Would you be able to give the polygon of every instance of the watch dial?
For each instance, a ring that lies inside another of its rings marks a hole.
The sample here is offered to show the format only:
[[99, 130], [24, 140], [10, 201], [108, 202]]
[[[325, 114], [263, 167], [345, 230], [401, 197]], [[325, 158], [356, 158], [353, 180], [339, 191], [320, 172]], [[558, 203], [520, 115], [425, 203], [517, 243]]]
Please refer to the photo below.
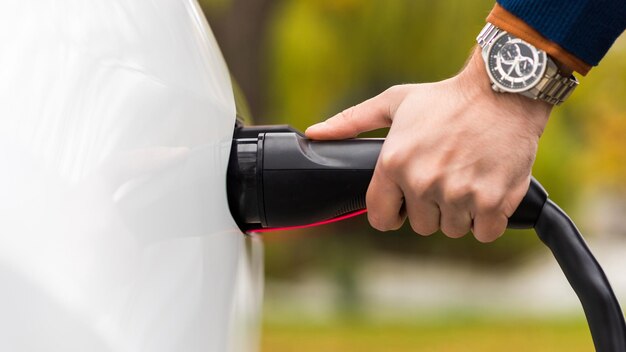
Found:
[[545, 71], [547, 58], [545, 52], [538, 50], [533, 46], [520, 39], [513, 37], [507, 33], [503, 33], [495, 39], [489, 51], [487, 59], [489, 75], [502, 90], [513, 92], [518, 92], [527, 90], [533, 87], [541, 78]]

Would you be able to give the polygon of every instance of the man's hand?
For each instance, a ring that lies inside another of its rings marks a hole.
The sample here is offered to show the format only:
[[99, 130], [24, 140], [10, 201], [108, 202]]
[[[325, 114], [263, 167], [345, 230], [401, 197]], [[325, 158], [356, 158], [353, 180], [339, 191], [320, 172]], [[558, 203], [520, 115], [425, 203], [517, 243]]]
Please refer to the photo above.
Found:
[[478, 49], [463, 71], [451, 79], [435, 83], [394, 86], [377, 96], [307, 129], [306, 134], [311, 139], [339, 139], [352, 138], [363, 132], [391, 126], [367, 193], [368, 218], [371, 225], [381, 231], [398, 229], [408, 215], [413, 230], [420, 235], [429, 235], [440, 229], [449, 237], [460, 238], [471, 230], [479, 241], [490, 242], [500, 237], [506, 228], [509, 217], [513, 214], [529, 187], [530, 177], [539, 139], [547, 122], [551, 109], [549, 104], [529, 99], [516, 94], [493, 93]]

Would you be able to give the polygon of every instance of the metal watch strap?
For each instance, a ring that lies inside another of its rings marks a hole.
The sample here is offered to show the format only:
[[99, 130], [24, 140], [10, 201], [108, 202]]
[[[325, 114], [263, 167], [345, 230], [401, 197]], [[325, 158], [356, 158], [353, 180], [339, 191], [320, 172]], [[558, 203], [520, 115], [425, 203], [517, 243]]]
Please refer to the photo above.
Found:
[[492, 24], [488, 22], [483, 28], [479, 34], [476, 39], [479, 46], [483, 48], [492, 42], [493, 40], [502, 30]]
[[547, 102], [554, 105], [559, 105], [565, 101], [572, 93], [579, 83], [577, 79], [572, 75], [568, 77], [564, 76], [557, 72], [554, 76], [551, 77], [546, 75], [538, 85], [539, 91], [536, 98]]
[[[546, 74], [535, 87], [534, 91], [531, 95], [531, 98], [540, 99], [554, 105], [559, 105], [567, 99], [578, 85], [579, 83], [574, 75], [566, 76], [562, 76], [558, 71], [551, 74], [547, 71]], [[487, 23], [476, 38], [478, 45], [483, 49], [491, 43], [503, 30], [490, 23]], [[549, 57], [548, 55], [549, 60], [553, 60]]]

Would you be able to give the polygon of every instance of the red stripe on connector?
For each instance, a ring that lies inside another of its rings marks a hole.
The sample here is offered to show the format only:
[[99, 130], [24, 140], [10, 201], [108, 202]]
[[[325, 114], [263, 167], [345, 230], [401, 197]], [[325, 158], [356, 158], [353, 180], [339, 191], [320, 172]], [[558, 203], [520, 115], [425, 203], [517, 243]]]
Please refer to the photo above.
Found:
[[293, 230], [315, 227], [319, 226], [333, 223], [341, 221], [355, 217], [363, 214], [367, 212], [367, 209], [363, 209], [337, 217], [331, 219], [318, 222], [310, 224], [294, 226], [282, 227], [265, 228], [250, 230], [246, 232], [251, 233], [261, 233], [278, 231]]

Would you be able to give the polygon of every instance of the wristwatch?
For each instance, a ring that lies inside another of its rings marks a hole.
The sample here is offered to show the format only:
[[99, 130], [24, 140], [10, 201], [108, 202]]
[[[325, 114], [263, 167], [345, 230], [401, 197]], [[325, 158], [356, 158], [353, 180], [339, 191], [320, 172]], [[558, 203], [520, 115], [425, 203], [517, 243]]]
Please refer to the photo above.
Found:
[[488, 22], [478, 36], [477, 41], [482, 50], [482, 56], [494, 91], [499, 92], [517, 93], [533, 99], [539, 99], [554, 105], [559, 105], [567, 99], [578, 85], [578, 80], [572, 75], [563, 75], [555, 61], [545, 52], [499, 28]]

